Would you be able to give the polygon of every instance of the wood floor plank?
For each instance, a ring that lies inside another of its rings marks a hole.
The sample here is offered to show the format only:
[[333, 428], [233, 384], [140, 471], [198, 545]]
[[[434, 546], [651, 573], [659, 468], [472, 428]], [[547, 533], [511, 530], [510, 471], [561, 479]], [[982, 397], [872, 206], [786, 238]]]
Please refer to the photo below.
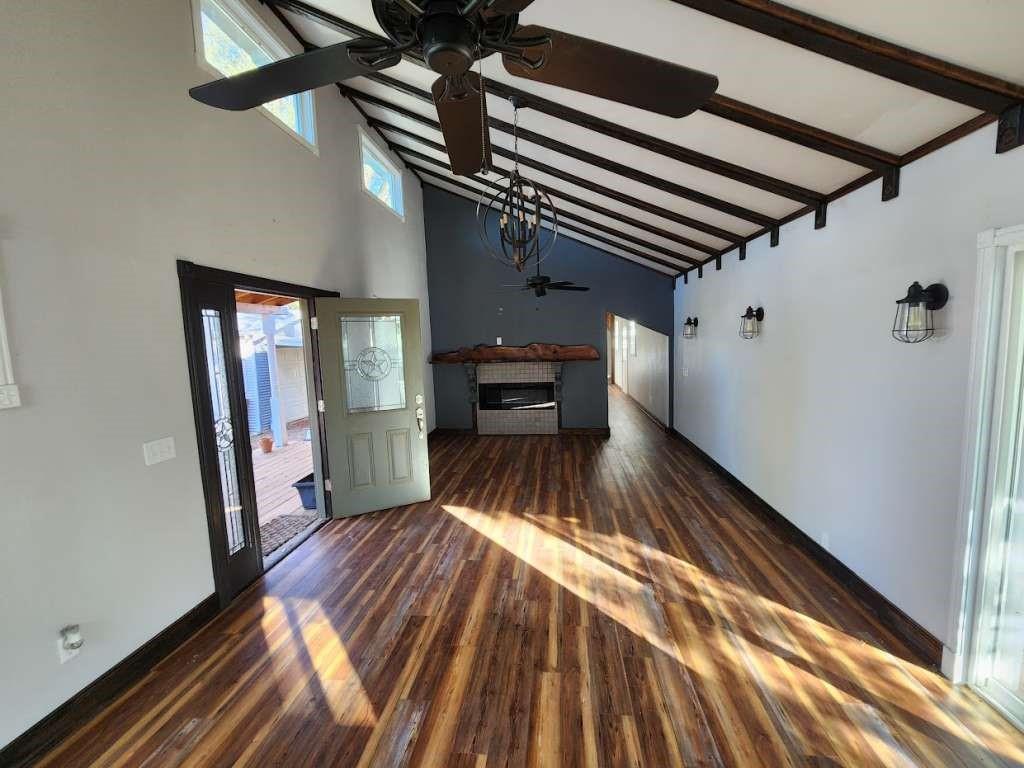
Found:
[[669, 437], [616, 389], [610, 390], [611, 439], [582, 436], [480, 437], [452, 434], [431, 437], [432, 501], [327, 524], [195, 636], [43, 760], [46, 766], [339, 766], [359, 768], [547, 768], [827, 766], [1024, 766], [1024, 738], [969, 690], [957, 689], [923, 665], [885, 624], [804, 553], [785, 540], [691, 449]]

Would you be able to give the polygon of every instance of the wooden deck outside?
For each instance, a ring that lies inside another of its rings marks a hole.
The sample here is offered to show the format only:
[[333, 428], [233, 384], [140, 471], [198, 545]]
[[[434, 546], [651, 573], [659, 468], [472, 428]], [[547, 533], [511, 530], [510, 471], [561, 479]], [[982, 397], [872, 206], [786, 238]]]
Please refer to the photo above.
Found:
[[313, 471], [313, 452], [312, 443], [304, 439], [306, 427], [302, 426], [288, 427], [288, 444], [282, 447], [275, 447], [271, 453], [264, 453], [256, 446], [253, 451], [253, 464], [259, 525], [263, 526], [279, 516], [287, 514], [309, 514], [303, 508], [297, 491], [291, 485]]

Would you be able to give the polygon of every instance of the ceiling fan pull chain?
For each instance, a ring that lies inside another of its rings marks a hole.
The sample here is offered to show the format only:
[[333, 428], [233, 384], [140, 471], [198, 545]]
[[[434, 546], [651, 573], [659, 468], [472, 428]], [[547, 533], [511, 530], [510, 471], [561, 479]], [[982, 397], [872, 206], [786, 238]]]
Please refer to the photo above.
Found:
[[484, 177], [488, 176], [490, 171], [487, 148], [488, 146], [488, 128], [486, 116], [486, 90], [482, 66], [483, 51], [478, 42], [477, 48], [478, 62], [478, 69], [480, 85], [481, 125], [481, 149], [482, 153], [481, 172]]

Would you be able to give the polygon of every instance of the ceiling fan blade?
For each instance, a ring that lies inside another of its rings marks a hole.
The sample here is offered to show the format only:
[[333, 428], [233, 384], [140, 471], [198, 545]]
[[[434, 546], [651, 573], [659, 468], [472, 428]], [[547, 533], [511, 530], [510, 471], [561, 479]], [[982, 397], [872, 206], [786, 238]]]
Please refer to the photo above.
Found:
[[191, 88], [189, 94], [196, 100], [208, 105], [228, 110], [246, 110], [281, 98], [325, 85], [381, 70], [400, 63], [401, 53], [388, 54], [386, 50], [379, 55], [372, 67], [359, 63], [349, 56], [349, 49], [378, 49], [389, 43], [373, 38], [361, 38], [317, 49], [265, 65], [253, 70]]
[[585, 292], [590, 290], [590, 288], [585, 286], [565, 285], [556, 285], [553, 284], [546, 287], [552, 290], [570, 291]]
[[520, 13], [526, 9], [534, 0], [494, 0], [486, 7], [485, 14], [490, 16], [495, 15], [510, 15], [516, 13]]
[[671, 117], [678, 118], [690, 114], [713, 95], [718, 86], [718, 79], [713, 75], [599, 42], [538, 26], [519, 27], [511, 41], [548, 36], [552, 45], [523, 49], [527, 58], [534, 61], [544, 60], [536, 70], [518, 62], [515, 56], [503, 53], [503, 63], [508, 73], [534, 81], [559, 86]]
[[570, 286], [575, 284], [571, 281], [557, 281], [548, 283], [548, 287]]
[[484, 166], [484, 154], [489, 168], [491, 163], [491, 149], [488, 131], [484, 131], [482, 127], [486, 118], [486, 102], [481, 95], [481, 85], [479, 75], [474, 72], [467, 72], [464, 76], [464, 89], [459, 93], [454, 92], [456, 87], [444, 76], [435, 81], [431, 89], [445, 141], [452, 171], [457, 175], [472, 176]]

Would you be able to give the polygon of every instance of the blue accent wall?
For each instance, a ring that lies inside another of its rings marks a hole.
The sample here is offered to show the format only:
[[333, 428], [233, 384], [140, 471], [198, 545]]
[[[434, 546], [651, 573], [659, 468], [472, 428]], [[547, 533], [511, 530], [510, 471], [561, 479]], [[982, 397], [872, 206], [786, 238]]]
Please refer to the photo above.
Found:
[[[602, 428], [608, 426], [605, 312], [611, 312], [667, 335], [673, 336], [673, 279], [563, 236], [542, 265], [542, 272], [556, 280], [571, 280], [592, 289], [588, 292], [552, 292], [544, 297], [500, 287], [504, 284], [525, 283], [525, 276], [488, 256], [478, 238], [475, 204], [465, 198], [425, 185], [423, 196], [433, 352], [441, 352], [478, 344], [494, 344], [500, 335], [505, 345], [518, 346], [534, 342], [593, 345], [601, 352], [601, 361], [567, 363], [563, 369], [563, 399], [562, 422], [564, 428]], [[466, 429], [473, 425], [465, 374], [461, 365], [433, 365], [437, 427]]]

